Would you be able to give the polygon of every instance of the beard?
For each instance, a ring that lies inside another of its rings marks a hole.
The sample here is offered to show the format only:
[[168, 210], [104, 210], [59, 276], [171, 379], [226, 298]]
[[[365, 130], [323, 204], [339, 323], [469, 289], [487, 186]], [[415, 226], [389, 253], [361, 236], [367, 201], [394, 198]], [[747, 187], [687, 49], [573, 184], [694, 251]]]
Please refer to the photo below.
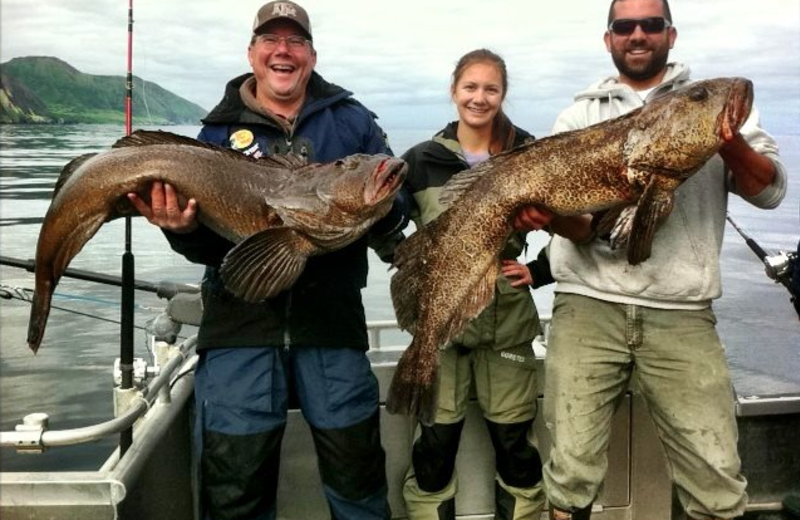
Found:
[[663, 71], [667, 64], [669, 52], [669, 48], [667, 46], [652, 49], [653, 53], [647, 61], [635, 60], [632, 64], [625, 60], [629, 57], [626, 51], [621, 53], [615, 52], [612, 53], [612, 59], [620, 74], [637, 81], [643, 81], [651, 79]]

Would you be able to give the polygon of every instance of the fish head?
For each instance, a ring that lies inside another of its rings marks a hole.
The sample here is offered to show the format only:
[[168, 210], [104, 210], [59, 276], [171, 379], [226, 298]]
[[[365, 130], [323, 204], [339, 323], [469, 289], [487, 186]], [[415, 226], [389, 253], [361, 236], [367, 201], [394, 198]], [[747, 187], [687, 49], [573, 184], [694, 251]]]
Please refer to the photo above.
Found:
[[319, 184], [318, 196], [341, 213], [357, 216], [377, 213], [382, 209], [388, 210], [396, 194], [402, 185], [407, 173], [408, 166], [402, 159], [380, 154], [373, 155], [354, 154], [323, 166], [333, 170], [327, 177], [328, 182]]
[[753, 98], [753, 83], [743, 77], [711, 79], [690, 84], [652, 101], [631, 115], [635, 121], [624, 147], [624, 160], [628, 168], [657, 173], [683, 179], [688, 178], [706, 163], [724, 143], [735, 136], [750, 114]]

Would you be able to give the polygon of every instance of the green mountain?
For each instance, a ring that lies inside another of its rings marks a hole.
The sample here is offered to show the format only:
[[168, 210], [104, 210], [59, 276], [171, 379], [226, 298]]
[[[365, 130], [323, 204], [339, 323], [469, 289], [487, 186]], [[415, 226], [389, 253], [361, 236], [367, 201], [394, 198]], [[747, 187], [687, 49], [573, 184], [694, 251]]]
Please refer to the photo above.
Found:
[[[25, 57], [13, 59], [0, 65], [0, 123], [125, 123], [125, 77], [92, 75], [83, 73], [61, 60], [53, 57]], [[134, 124], [140, 125], [155, 124], [198, 124], [207, 113], [203, 108], [180, 97], [155, 84], [134, 76], [133, 85], [133, 100]]]

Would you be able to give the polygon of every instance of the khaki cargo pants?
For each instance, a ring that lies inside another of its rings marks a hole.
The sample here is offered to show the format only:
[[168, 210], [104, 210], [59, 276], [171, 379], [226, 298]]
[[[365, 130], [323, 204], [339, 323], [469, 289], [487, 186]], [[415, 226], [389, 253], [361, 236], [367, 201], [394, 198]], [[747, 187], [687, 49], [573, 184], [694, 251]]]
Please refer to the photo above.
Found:
[[617, 404], [628, 387], [632, 372], [636, 368], [638, 387], [646, 402], [666, 453], [671, 476], [684, 509], [693, 518], [733, 518], [743, 513], [747, 498], [745, 491], [746, 482], [740, 472], [733, 390], [722, 346], [715, 329], [716, 319], [712, 310], [666, 310], [611, 303], [578, 295], [558, 293], [555, 299], [546, 359], [546, 378], [544, 416], [553, 441], [549, 459], [544, 468], [544, 482], [550, 502], [560, 509], [582, 508], [594, 501], [607, 469], [607, 451], [612, 417]]

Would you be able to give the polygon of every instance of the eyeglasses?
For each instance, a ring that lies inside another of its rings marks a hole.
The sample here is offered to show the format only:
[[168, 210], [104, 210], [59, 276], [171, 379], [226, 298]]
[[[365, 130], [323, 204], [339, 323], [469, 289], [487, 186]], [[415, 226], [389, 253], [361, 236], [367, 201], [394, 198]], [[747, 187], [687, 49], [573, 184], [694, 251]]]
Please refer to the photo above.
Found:
[[635, 30], [637, 26], [641, 27], [642, 31], [647, 34], [656, 34], [662, 32], [672, 24], [663, 17], [649, 17], [640, 19], [618, 19], [614, 21], [609, 25], [608, 29], [615, 34], [621, 36], [627, 36], [632, 34]]
[[257, 41], [268, 48], [277, 48], [281, 42], [285, 42], [288, 49], [298, 50], [306, 47], [309, 42], [309, 40], [302, 36], [298, 35], [292, 35], [283, 37], [273, 34], [261, 34], [256, 37]]

